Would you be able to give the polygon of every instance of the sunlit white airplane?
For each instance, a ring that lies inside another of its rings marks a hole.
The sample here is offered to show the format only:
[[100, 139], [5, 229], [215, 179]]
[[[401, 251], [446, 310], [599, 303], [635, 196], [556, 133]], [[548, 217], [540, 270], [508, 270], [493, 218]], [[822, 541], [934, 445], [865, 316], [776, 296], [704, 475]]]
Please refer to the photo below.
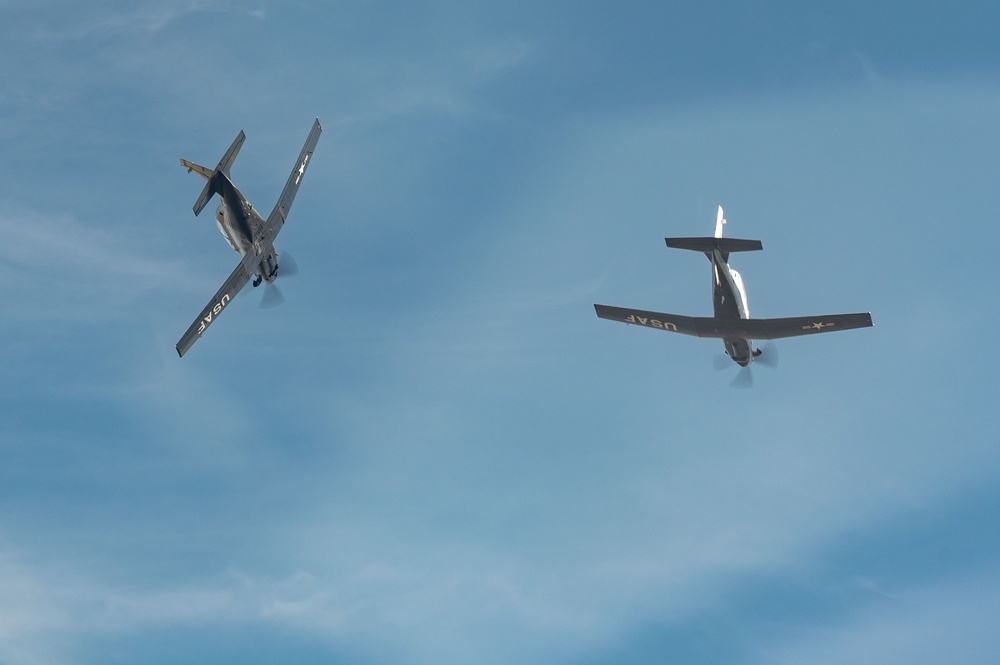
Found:
[[740, 274], [728, 265], [730, 252], [762, 250], [761, 241], [722, 237], [725, 223], [722, 206], [719, 206], [714, 237], [665, 238], [668, 247], [703, 252], [712, 264], [714, 317], [691, 317], [595, 304], [597, 317], [693, 336], [722, 339], [728, 356], [742, 367], [747, 367], [762, 351], [753, 348], [753, 339], [773, 339], [873, 326], [870, 313], [860, 313], [769, 319], [750, 319], [745, 287]]
[[208, 181], [193, 207], [196, 217], [202, 211], [214, 194], [222, 200], [216, 212], [216, 221], [221, 232], [233, 249], [242, 256], [241, 262], [177, 343], [176, 348], [180, 356], [184, 355], [243, 287], [254, 275], [253, 287], [263, 283], [271, 284], [279, 274], [278, 256], [273, 243], [283, 226], [322, 130], [317, 117], [280, 196], [269, 217], [265, 221], [231, 181], [229, 171], [245, 139], [245, 134], [241, 131], [214, 170], [183, 159], [179, 162], [190, 172], [194, 171]]

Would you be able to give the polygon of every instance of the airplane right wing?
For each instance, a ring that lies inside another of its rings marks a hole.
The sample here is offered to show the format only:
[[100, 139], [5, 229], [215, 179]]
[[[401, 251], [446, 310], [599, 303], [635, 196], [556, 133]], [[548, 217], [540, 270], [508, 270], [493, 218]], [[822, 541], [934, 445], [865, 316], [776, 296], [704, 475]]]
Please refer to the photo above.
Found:
[[315, 148], [322, 130], [318, 117], [314, 123], [300, 154], [276, 205], [267, 219], [264, 236], [273, 239], [283, 225]]
[[261, 257], [248, 254], [240, 263], [180, 339], [175, 346], [181, 358], [200, 337], [221, 312], [246, 284], [256, 269]]
[[774, 339], [873, 326], [870, 313], [841, 314], [811, 317], [798, 317], [767, 319], [719, 319], [711, 317], [690, 317], [664, 313], [615, 307], [595, 304], [596, 315], [601, 318], [699, 337], [715, 338], [738, 337], [748, 339]]

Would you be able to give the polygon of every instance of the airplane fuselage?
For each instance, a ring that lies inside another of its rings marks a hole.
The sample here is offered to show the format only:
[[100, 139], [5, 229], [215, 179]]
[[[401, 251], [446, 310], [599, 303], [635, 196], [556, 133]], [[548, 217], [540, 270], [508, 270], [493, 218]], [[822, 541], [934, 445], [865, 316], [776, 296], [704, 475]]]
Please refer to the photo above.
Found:
[[[232, 248], [243, 257], [251, 251], [264, 256], [256, 270], [256, 277], [252, 284], [257, 287], [261, 282], [272, 283], [277, 275], [276, 253], [273, 244], [273, 238], [265, 238], [265, 222], [252, 206], [230, 180], [224, 176], [220, 176], [221, 180], [219, 187], [222, 201], [216, 212], [216, 220], [220, 231]], [[252, 238], [258, 238], [256, 247]]]
[[[712, 263], [713, 277], [713, 302], [715, 318], [724, 320], [749, 319], [749, 314], [745, 286], [739, 273], [728, 265], [728, 256], [718, 249], [714, 249], [709, 257]], [[752, 349], [752, 340], [739, 337], [724, 337], [723, 341], [727, 354], [738, 364], [745, 367], [751, 363], [755, 355]]]

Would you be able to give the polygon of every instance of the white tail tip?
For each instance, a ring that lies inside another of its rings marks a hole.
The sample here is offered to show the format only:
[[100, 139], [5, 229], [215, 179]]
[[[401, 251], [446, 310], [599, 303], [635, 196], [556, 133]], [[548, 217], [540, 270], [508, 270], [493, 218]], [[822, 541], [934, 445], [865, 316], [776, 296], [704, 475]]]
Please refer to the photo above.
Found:
[[722, 205], [719, 205], [718, 210], [715, 231], [715, 237], [720, 239], [723, 235], [723, 227], [726, 223], [724, 216]]

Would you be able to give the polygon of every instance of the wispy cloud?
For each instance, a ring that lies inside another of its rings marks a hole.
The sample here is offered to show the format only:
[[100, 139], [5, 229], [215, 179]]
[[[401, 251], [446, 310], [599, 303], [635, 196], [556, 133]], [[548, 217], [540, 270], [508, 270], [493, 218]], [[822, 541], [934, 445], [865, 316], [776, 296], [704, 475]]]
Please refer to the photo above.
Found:
[[843, 665], [874, 659], [881, 663], [896, 664], [932, 665], [946, 661], [971, 663], [990, 662], [1000, 649], [1000, 640], [995, 629], [995, 619], [1000, 609], [1000, 571], [995, 566], [973, 571], [967, 575], [943, 580], [931, 585], [917, 585], [896, 594], [892, 601], [878, 600], [854, 609], [850, 615], [831, 625], [813, 626], [793, 631], [786, 642], [762, 647], [759, 662], [776, 663], [815, 663], [819, 665]]
[[530, 52], [528, 44], [522, 40], [491, 41], [485, 43], [435, 47], [411, 54], [404, 63], [392, 54], [377, 54], [334, 64], [345, 86], [358, 90], [359, 94], [344, 100], [342, 114], [334, 121], [341, 124], [383, 124], [395, 118], [417, 114], [438, 114], [455, 119], [491, 117], [496, 112], [477, 99], [481, 89], [523, 64]]
[[169, 0], [165, 2], [148, 3], [144, 6], [138, 6], [134, 3], [121, 3], [117, 6], [104, 5], [90, 8], [78, 15], [73, 11], [77, 7], [68, 5], [61, 11], [54, 11], [49, 7], [44, 20], [37, 23], [35, 28], [27, 34], [32, 38], [39, 41], [89, 40], [129, 35], [142, 35], [158, 32], [186, 16], [206, 12], [221, 13], [238, 12], [259, 18], [263, 18], [263, 9], [236, 9], [232, 3], [213, 0]]
[[[56, 564], [25, 561], [24, 554], [7, 545], [0, 548], [0, 659], [13, 665], [77, 662], [85, 644], [114, 639], [119, 636], [165, 626], [184, 626], [281, 625], [288, 616], [312, 615], [307, 577], [296, 573], [285, 579], [252, 578], [237, 571], [224, 572], [199, 584], [183, 583], [172, 588], [132, 588], [70, 563]], [[331, 614], [326, 612], [324, 626], [329, 627]]]
[[45, 318], [74, 318], [88, 315], [88, 311], [98, 315], [111, 303], [126, 303], [147, 292], [163, 287], [185, 273], [179, 260], [167, 260], [145, 256], [127, 239], [109, 230], [88, 226], [69, 213], [55, 214], [42, 213], [16, 204], [5, 204], [0, 209], [0, 229], [7, 240], [0, 249], [2, 280], [16, 293], [7, 312], [23, 320]]

